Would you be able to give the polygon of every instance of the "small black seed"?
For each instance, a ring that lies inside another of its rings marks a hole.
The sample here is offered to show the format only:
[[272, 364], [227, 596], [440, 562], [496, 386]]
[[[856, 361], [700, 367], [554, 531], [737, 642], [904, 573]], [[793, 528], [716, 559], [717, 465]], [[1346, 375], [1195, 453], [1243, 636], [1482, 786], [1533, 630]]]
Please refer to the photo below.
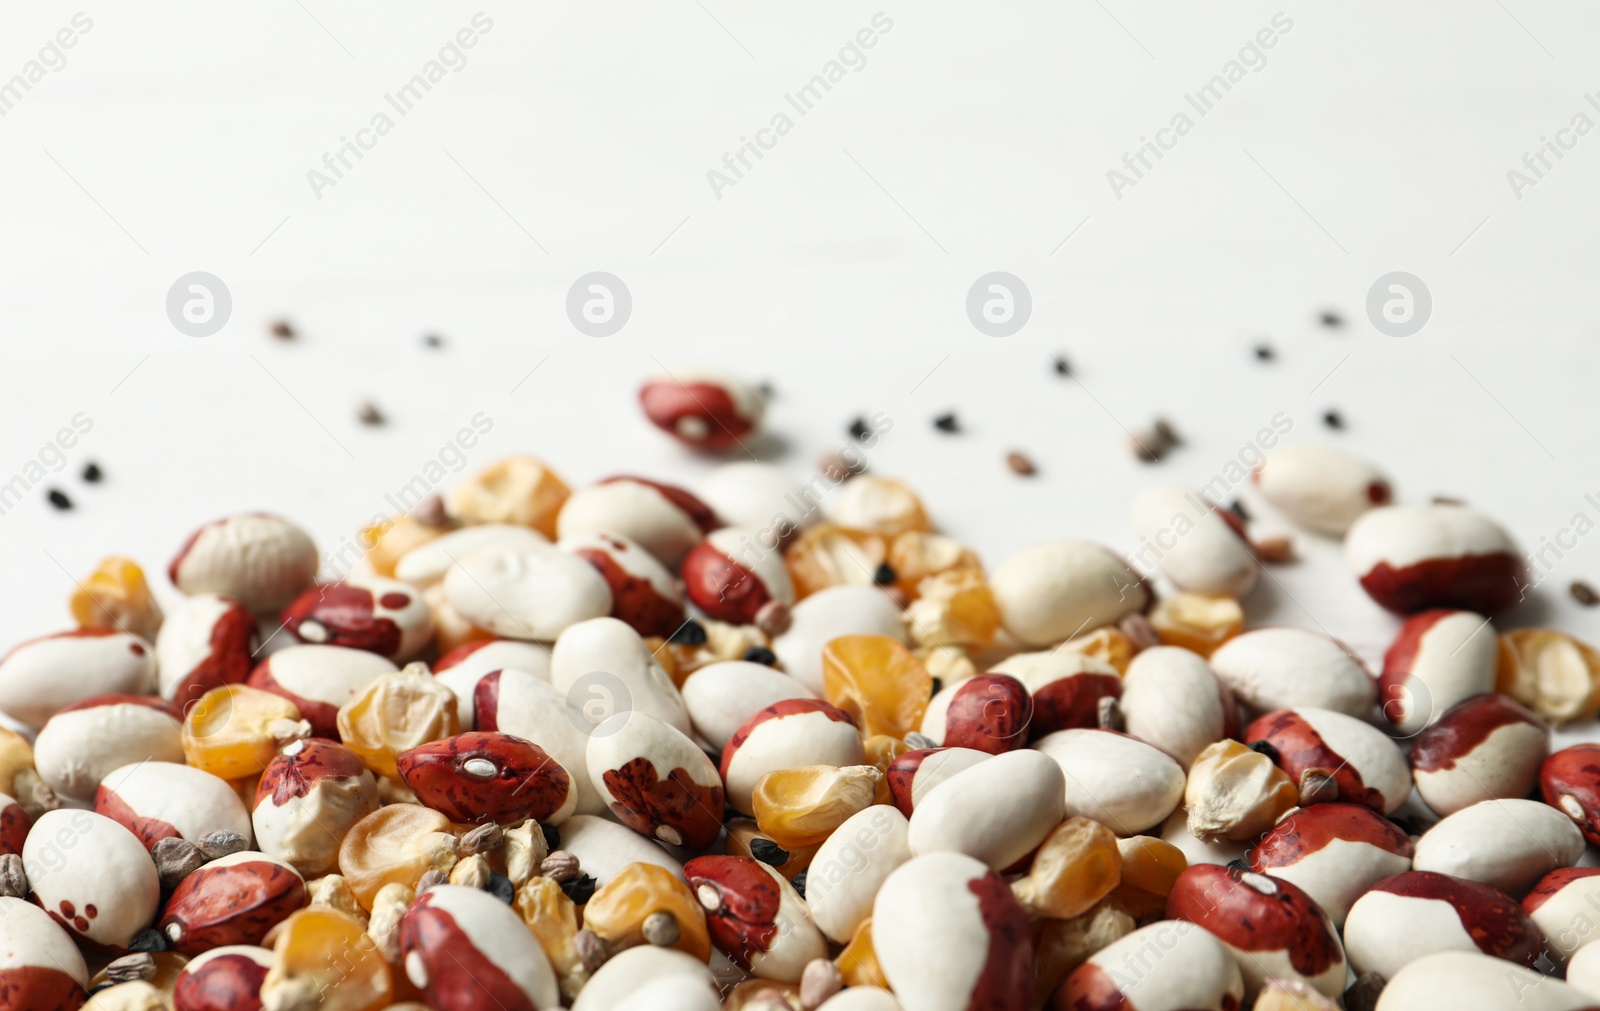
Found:
[[131, 953], [150, 953], [163, 952], [170, 949], [170, 940], [166, 934], [153, 928], [148, 928], [138, 932], [128, 946]]
[[444, 340], [439, 334], [429, 333], [423, 337], [423, 342], [427, 347], [434, 348], [439, 348], [443, 346]]
[[1281, 757], [1277, 749], [1269, 742], [1265, 740], [1259, 740], [1248, 746], [1253, 750], [1271, 759], [1275, 764], [1279, 764]]
[[1600, 603], [1600, 594], [1589, 583], [1582, 581], [1574, 581], [1570, 586], [1569, 591], [1572, 597], [1583, 606], [1592, 607]]
[[690, 619], [682, 624], [669, 638], [671, 642], [681, 645], [692, 646], [702, 645], [706, 642], [707, 634], [704, 627], [697, 621]]
[[956, 415], [953, 413], [946, 413], [936, 417], [933, 422], [936, 429], [946, 433], [953, 433], [958, 431], [959, 427]]
[[599, 885], [592, 875], [584, 874], [580, 876], [561, 883], [561, 888], [566, 895], [570, 899], [577, 905], [583, 905], [591, 898]]
[[107, 982], [92, 986], [87, 991], [88, 996], [92, 998], [101, 991], [105, 991], [114, 986], [119, 985], [108, 981]]
[[284, 320], [279, 320], [272, 323], [270, 327], [270, 331], [271, 335], [279, 339], [286, 340], [292, 339], [297, 335], [290, 323]]
[[781, 866], [790, 859], [790, 853], [771, 840], [761, 838], [753, 839], [750, 845], [751, 855], [763, 863], [776, 867]]
[[547, 823], [543, 823], [540, 827], [546, 843], [547, 851], [553, 852], [561, 848], [561, 834], [559, 828]]
[[808, 874], [809, 867], [800, 872], [791, 879], [791, 884], [803, 899], [805, 897]]
[[723, 820], [725, 824], [732, 821], [746, 817], [743, 812], [738, 811], [729, 803], [725, 801], [723, 816]]
[[931, 680], [932, 689], [931, 690], [932, 695], [937, 695], [944, 687], [942, 679], [934, 676]]
[[1072, 374], [1072, 369], [1068, 360], [1063, 356], [1058, 355], [1054, 359], [1053, 364], [1054, 370], [1058, 375], [1069, 376]]
[[96, 463], [92, 462], [87, 463], [82, 472], [82, 477], [84, 481], [91, 483], [97, 483], [103, 478], [103, 473], [100, 467]]
[[850, 435], [858, 441], [864, 441], [869, 435], [871, 430], [865, 419], [861, 417], [858, 417], [851, 422], [848, 430]]
[[1256, 359], [1263, 361], [1272, 361], [1275, 357], [1275, 351], [1268, 345], [1262, 344], [1255, 347], [1254, 352]]
[[491, 872], [488, 886], [486, 890], [492, 895], [509, 905], [513, 902], [515, 894], [515, 888], [509, 878], [497, 872]]
[[1244, 872], [1249, 872], [1251, 868], [1248, 862], [1242, 859], [1237, 859], [1228, 862], [1226, 866], [1231, 869], [1235, 869]]
[[1338, 430], [1344, 428], [1344, 421], [1342, 415], [1336, 410], [1327, 410], [1323, 416], [1323, 422], [1329, 428]]
[[891, 585], [896, 581], [897, 577], [895, 570], [887, 563], [881, 563], [874, 572], [874, 584], [881, 586]]
[[60, 510], [66, 511], [73, 509], [73, 502], [66, 494], [58, 489], [50, 489], [47, 494], [47, 498], [51, 505]]
[[1344, 326], [1344, 319], [1337, 311], [1325, 310], [1319, 314], [1319, 321], [1322, 326], [1332, 329], [1336, 329]]
[[743, 653], [743, 660], [770, 666], [776, 665], [778, 658], [772, 650], [761, 646], [752, 646]]
[[1234, 499], [1229, 506], [1229, 510], [1240, 520], [1245, 523], [1251, 522], [1252, 518], [1241, 499]]

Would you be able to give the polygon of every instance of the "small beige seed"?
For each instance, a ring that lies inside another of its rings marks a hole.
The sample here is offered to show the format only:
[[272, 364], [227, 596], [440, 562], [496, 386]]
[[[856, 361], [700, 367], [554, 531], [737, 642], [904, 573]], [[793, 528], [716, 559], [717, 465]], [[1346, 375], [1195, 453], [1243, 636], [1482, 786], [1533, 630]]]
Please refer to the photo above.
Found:
[[199, 840], [198, 847], [207, 862], [212, 861], [249, 849], [249, 842], [241, 833], [219, 829], [205, 834]]
[[1020, 476], [1034, 476], [1037, 472], [1037, 468], [1031, 458], [1019, 451], [1010, 451], [1006, 457], [1006, 464], [1011, 471]]
[[410, 514], [416, 521], [424, 526], [437, 529], [450, 527], [450, 520], [443, 499], [438, 493], [432, 493], [422, 499]]
[[843, 978], [841, 972], [833, 962], [826, 958], [815, 958], [805, 966], [800, 983], [800, 999], [802, 1011], [814, 1011], [843, 988]]
[[108, 979], [113, 983], [124, 983], [139, 980], [150, 980], [156, 975], [157, 967], [151, 954], [142, 952], [127, 955], [111, 961], [106, 967], [105, 971]]
[[1327, 803], [1337, 801], [1339, 796], [1339, 788], [1333, 772], [1322, 768], [1305, 769], [1300, 778], [1299, 789], [1299, 802], [1302, 807], [1318, 803]]
[[574, 946], [579, 959], [585, 969], [592, 973], [598, 970], [609, 959], [609, 953], [602, 939], [591, 929], [583, 928], [574, 936]]
[[1159, 635], [1147, 617], [1140, 613], [1133, 613], [1122, 619], [1118, 626], [1120, 630], [1130, 642], [1136, 652], [1161, 645]]
[[205, 863], [205, 858], [197, 846], [187, 840], [177, 837], [169, 837], [159, 841], [151, 852], [163, 889], [170, 890]]
[[481, 854], [476, 854], [460, 860], [453, 867], [449, 873], [448, 880], [450, 884], [482, 890], [487, 889], [492, 873], [492, 869], [487, 858]]
[[1256, 556], [1262, 563], [1270, 565], [1287, 564], [1295, 560], [1293, 541], [1287, 536], [1275, 536], [1260, 539], [1252, 543]]
[[792, 616], [789, 606], [780, 601], [772, 600], [760, 608], [755, 617], [755, 625], [770, 638], [780, 636], [789, 630], [792, 623]]
[[21, 855], [7, 854], [0, 857], [0, 896], [7, 897], [26, 898], [29, 892], [29, 887]]
[[417, 891], [420, 894], [434, 887], [448, 883], [448, 877], [445, 872], [437, 869], [430, 869], [422, 875], [418, 882]]
[[1097, 725], [1100, 729], [1121, 732], [1125, 732], [1126, 728], [1125, 718], [1118, 699], [1107, 696], [1099, 699], [1096, 706]]
[[642, 934], [649, 944], [659, 947], [670, 947], [681, 938], [681, 927], [673, 915], [664, 911], [658, 911], [647, 916], [642, 925]]
[[560, 883], [575, 879], [579, 875], [580, 867], [577, 857], [565, 850], [558, 850], [549, 854], [540, 865], [540, 871], [542, 875]]
[[459, 852], [465, 857], [469, 857], [498, 850], [505, 842], [505, 832], [498, 824], [490, 823], [476, 827], [461, 837]]
[[1343, 998], [1346, 1011], [1375, 1011], [1378, 1000], [1386, 984], [1386, 980], [1376, 972], [1369, 971], [1360, 974], [1353, 985], [1345, 993]]

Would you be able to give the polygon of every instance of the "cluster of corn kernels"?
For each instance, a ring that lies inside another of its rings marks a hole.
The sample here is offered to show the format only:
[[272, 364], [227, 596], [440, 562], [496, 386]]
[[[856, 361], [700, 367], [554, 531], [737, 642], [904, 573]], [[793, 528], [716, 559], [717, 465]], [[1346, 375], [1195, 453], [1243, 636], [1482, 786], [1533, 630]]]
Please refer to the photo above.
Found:
[[[577, 490], [533, 457], [503, 459], [441, 499], [363, 531], [369, 571], [318, 581], [320, 557], [306, 532], [275, 515], [237, 514], [196, 530], [167, 571], [182, 600], [164, 615], [135, 561], [109, 557], [71, 596], [77, 629], [22, 643], [0, 661], [0, 709], [19, 729], [0, 738], [0, 1010], [545, 1011], [1018, 1011], [1583, 1007], [1600, 1004], [1599, 870], [1576, 867], [1600, 830], [1600, 745], [1550, 752], [1550, 726], [1590, 719], [1600, 707], [1600, 655], [1561, 631], [1490, 627], [1528, 578], [1513, 543], [1494, 523], [1458, 505], [1392, 506], [1390, 483], [1369, 464], [1332, 450], [1296, 446], [1272, 454], [1253, 476], [1259, 497], [1309, 535], [1342, 538], [1355, 578], [1374, 601], [1403, 617], [1378, 677], [1323, 631], [1245, 627], [1243, 606], [1261, 562], [1239, 517], [1183, 489], [1156, 489], [1134, 505], [1136, 535], [1156, 553], [1149, 573], [1088, 541], [1045, 542], [987, 572], [974, 549], [940, 533], [908, 483], [835, 466], [803, 484], [762, 463], [725, 464], [694, 492], [650, 478], [616, 477]], [[700, 449], [737, 445], [759, 420], [759, 394], [731, 380], [699, 376], [645, 388], [650, 419]]]

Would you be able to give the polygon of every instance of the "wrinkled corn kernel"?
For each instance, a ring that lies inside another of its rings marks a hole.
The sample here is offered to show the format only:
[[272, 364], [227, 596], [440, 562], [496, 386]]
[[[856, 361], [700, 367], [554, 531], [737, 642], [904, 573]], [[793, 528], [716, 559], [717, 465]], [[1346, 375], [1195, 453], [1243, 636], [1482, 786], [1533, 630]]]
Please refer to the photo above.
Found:
[[260, 775], [285, 743], [309, 735], [309, 725], [301, 721], [299, 710], [293, 703], [279, 695], [243, 685], [227, 685], [210, 690], [189, 708], [182, 727], [182, 745], [188, 764], [224, 779], [233, 780]]
[[358, 920], [329, 909], [304, 909], [290, 916], [281, 926], [274, 945], [274, 957], [261, 988], [263, 1011], [296, 1011], [308, 1007], [326, 1011], [376, 1011], [390, 1003], [393, 990], [390, 967]]
[[950, 537], [925, 531], [907, 531], [896, 536], [890, 544], [887, 561], [895, 576], [895, 584], [909, 599], [916, 600], [921, 582], [928, 577], [950, 572], [965, 571], [982, 575], [982, 564], [975, 553]]
[[922, 662], [931, 677], [945, 687], [977, 676], [978, 669], [974, 661], [961, 646], [933, 646], [914, 649], [912, 654]]
[[388, 578], [394, 578], [395, 567], [400, 558], [413, 549], [431, 541], [448, 531], [446, 527], [429, 525], [408, 514], [395, 518], [383, 520], [376, 524], [362, 528], [358, 535], [369, 565], [376, 574]]
[[396, 804], [381, 808], [358, 821], [345, 836], [340, 845], [338, 867], [360, 905], [370, 911], [378, 891], [386, 884], [397, 883], [415, 887], [423, 874], [432, 869], [448, 872], [455, 862], [455, 837], [450, 834], [451, 824], [444, 814], [413, 804]]
[[1013, 894], [1032, 915], [1062, 919], [1074, 918], [1090, 910], [1117, 887], [1121, 879], [1121, 856], [1115, 834], [1098, 822], [1085, 817], [1075, 816], [1067, 819], [1049, 834], [1036, 852], [1028, 876], [1012, 883]]
[[399, 883], [391, 883], [381, 887], [375, 897], [366, 932], [376, 944], [380, 954], [391, 964], [398, 963], [401, 954], [400, 935], [400, 921], [416, 896], [415, 888]]
[[991, 642], [1000, 625], [1000, 614], [992, 594], [981, 573], [969, 570], [959, 570], [928, 577], [918, 585], [919, 597], [905, 610], [905, 619], [913, 641], [920, 646], [958, 645], [980, 649]]
[[889, 990], [889, 985], [878, 962], [871, 936], [871, 917], [861, 921], [848, 943], [834, 960], [847, 987], [858, 986], [874, 986]]
[[1208, 658], [1213, 651], [1242, 631], [1244, 618], [1242, 608], [1236, 599], [1224, 596], [1211, 596], [1186, 591], [1158, 599], [1147, 617], [1164, 645], [1183, 647]]
[[932, 694], [932, 679], [926, 669], [906, 647], [892, 637], [876, 635], [851, 635], [834, 639], [824, 647], [823, 658], [824, 693], [827, 700], [850, 716], [865, 737], [882, 734], [901, 739], [918, 728]]
[[1281, 817], [1299, 804], [1299, 788], [1268, 756], [1236, 741], [1226, 740], [1211, 744], [1196, 757], [1189, 772], [1185, 792], [1189, 832], [1202, 842], [1213, 843], [1226, 839], [1238, 842], [1252, 842], [1271, 828]]
[[1512, 697], [1552, 723], [1559, 725], [1593, 716], [1600, 708], [1600, 653], [1572, 636], [1554, 630], [1529, 628], [1509, 631], [1500, 636], [1498, 642], [1497, 690]]
[[362, 921], [367, 920], [367, 913], [360, 905], [347, 880], [340, 874], [328, 874], [307, 883], [308, 907], [328, 908]]
[[845, 484], [826, 511], [830, 520], [848, 527], [891, 537], [910, 531], [929, 531], [932, 527], [919, 496], [905, 483], [896, 479], [869, 474], [856, 477]]
[[427, 667], [421, 663], [409, 665], [402, 671], [377, 677], [338, 712], [337, 727], [343, 743], [360, 757], [367, 767], [381, 777], [394, 778], [398, 776], [396, 758], [400, 752], [460, 733], [456, 696], [450, 688], [427, 671]]
[[819, 846], [843, 822], [874, 803], [878, 786], [884, 777], [883, 771], [868, 765], [844, 767], [818, 765], [772, 771], [762, 776], [753, 793], [754, 814], [760, 829], [782, 847]]
[[1128, 666], [1136, 652], [1133, 644], [1126, 634], [1114, 626], [1105, 626], [1062, 644], [1061, 649], [1098, 659], [1113, 667], [1120, 674], [1125, 674]]
[[1104, 905], [1071, 920], [1044, 919], [1034, 922], [1035, 971], [1037, 1006], [1068, 975], [1099, 951], [1134, 931], [1136, 924], [1127, 914], [1109, 906]]
[[542, 462], [530, 456], [516, 455], [498, 461], [452, 490], [446, 502], [447, 511], [451, 517], [465, 524], [503, 523], [531, 527], [553, 541], [557, 537], [556, 518], [571, 492], [566, 483]]
[[133, 633], [149, 641], [154, 641], [163, 621], [162, 611], [152, 594], [143, 570], [132, 559], [119, 556], [109, 556], [101, 560], [94, 572], [79, 583], [69, 599], [70, 610], [79, 627], [116, 629]]
[[24, 792], [17, 782], [20, 773], [27, 773], [36, 778], [36, 773], [32, 748], [27, 739], [12, 730], [0, 727], [0, 792], [27, 804]]
[[883, 775], [876, 784], [873, 803], [878, 804], [893, 804], [893, 798], [887, 778], [888, 768], [897, 757], [913, 749], [902, 740], [884, 735], [876, 735], [866, 739], [863, 744], [867, 764], [877, 769]]
[[583, 908], [583, 923], [604, 941], [612, 952], [648, 942], [644, 932], [645, 921], [655, 913], [667, 913], [678, 925], [678, 939], [669, 946], [706, 962], [710, 955], [710, 939], [703, 907], [684, 881], [672, 872], [653, 864], [635, 863], [627, 866], [615, 877], [597, 890]]
[[516, 892], [513, 907], [527, 925], [552, 965], [563, 994], [571, 1000], [589, 977], [577, 950], [576, 938], [579, 928], [577, 907], [554, 879], [540, 876], [532, 878]]
[[873, 585], [878, 568], [888, 559], [887, 539], [867, 531], [850, 529], [832, 524], [819, 524], [804, 530], [785, 551], [784, 558], [798, 599], [832, 586], [847, 585]]

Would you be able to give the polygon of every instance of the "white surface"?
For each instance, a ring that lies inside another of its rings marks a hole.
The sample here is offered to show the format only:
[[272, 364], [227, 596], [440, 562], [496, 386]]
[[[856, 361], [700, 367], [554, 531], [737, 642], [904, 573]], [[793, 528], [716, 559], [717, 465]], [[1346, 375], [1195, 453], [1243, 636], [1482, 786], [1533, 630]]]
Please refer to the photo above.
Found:
[[[94, 422], [58, 483], [80, 506], [60, 516], [34, 491], [0, 520], [0, 641], [64, 627], [70, 582], [112, 550], [132, 554], [158, 574], [193, 526], [231, 510], [270, 508], [304, 523], [331, 557], [479, 411], [494, 422], [469, 467], [516, 449], [541, 454], [575, 484], [623, 470], [691, 483], [708, 468], [643, 423], [632, 395], [654, 364], [710, 362], [777, 385], [768, 426], [790, 446], [778, 460], [801, 477], [859, 411], [886, 411], [897, 424], [870, 456], [875, 470], [911, 479], [943, 528], [975, 545], [990, 565], [1042, 538], [1085, 536], [1132, 549], [1127, 503], [1147, 483], [1207, 481], [1280, 411], [1293, 420], [1292, 439], [1328, 438], [1380, 462], [1406, 502], [1451, 493], [1503, 520], [1527, 548], [1600, 507], [1595, 428], [1585, 409], [1600, 367], [1593, 305], [1596, 139], [1586, 138], [1518, 201], [1505, 172], [1587, 106], [1600, 18], [1581, 3], [1285, 5], [1295, 26], [1145, 179], [1116, 199], [1105, 172], [1158, 129], [1281, 8], [1243, 2], [1186, 11], [1155, 3], [757, 3], [729, 0], [484, 6], [494, 27], [345, 179], [316, 199], [305, 174], [473, 18], [477, 5], [131, 3], [85, 10], [94, 27], [0, 122], [0, 483], [18, 471], [78, 411]], [[1301, 539], [1311, 561], [1275, 571], [1250, 600], [1251, 619], [1321, 626], [1373, 655], [1397, 624], [1363, 598], [1330, 549]], [[742, 181], [715, 197], [705, 175], [883, 9], [894, 28]], [[1434, 319], [1414, 338], [1385, 338], [1363, 319], [1367, 287], [1390, 270], [1413, 271], [1432, 287]], [[634, 318], [613, 338], [581, 337], [564, 316], [566, 288], [590, 270], [613, 271], [632, 287]], [[1013, 338], [980, 336], [962, 311], [967, 287], [991, 270], [1013, 271], [1031, 286], [1035, 315]], [[167, 287], [193, 269], [222, 276], [235, 299], [232, 322], [210, 339], [179, 335], [163, 313]], [[0, 14], [0, 81], [17, 71], [80, 8], [41, 1]], [[1600, 539], [1584, 539], [1557, 565], [1535, 613], [1595, 639], [1597, 615], [1569, 603], [1566, 582], [1600, 575]], [[1171, 417], [1189, 443], [1158, 468], [1133, 461], [1123, 429]], [[370, 395], [393, 420], [382, 430], [357, 425], [354, 405]], [[1020, 481], [1001, 462], [1011, 447], [1034, 456], [1040, 475]], [[268, 339], [263, 323], [285, 314], [304, 332], [292, 345]], [[967, 433], [939, 436], [927, 419], [954, 406]], [[1050, 374], [1055, 351], [1071, 356], [1083, 385]], [[1336, 404], [1350, 429], [1325, 434], [1317, 418]], [[94, 488], [74, 475], [92, 457], [109, 477]], [[1325, 305], [1351, 320], [1339, 333], [1315, 325]], [[1279, 350], [1270, 366], [1250, 357], [1260, 336]], [[436, 353], [418, 343], [433, 328], [450, 342]]]

